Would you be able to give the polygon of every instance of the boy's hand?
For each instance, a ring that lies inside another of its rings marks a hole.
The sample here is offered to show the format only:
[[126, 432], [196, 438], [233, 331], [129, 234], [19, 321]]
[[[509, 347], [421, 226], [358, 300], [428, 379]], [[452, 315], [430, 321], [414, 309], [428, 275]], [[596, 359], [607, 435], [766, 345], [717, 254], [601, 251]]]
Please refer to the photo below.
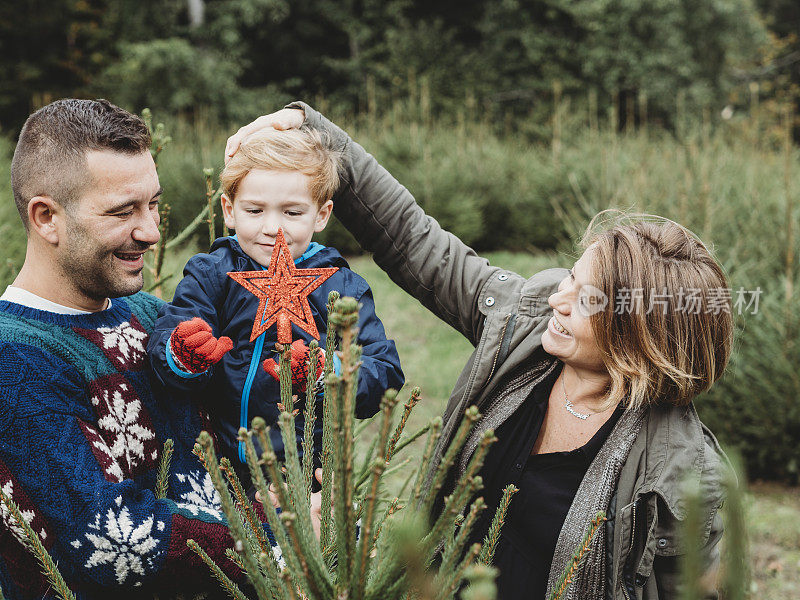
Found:
[[235, 154], [243, 140], [250, 135], [255, 132], [265, 128], [273, 128], [277, 130], [285, 130], [299, 128], [305, 119], [304, 111], [300, 109], [282, 109], [273, 113], [259, 117], [254, 121], [242, 127], [233, 135], [228, 138], [225, 151], [225, 164]]
[[173, 331], [170, 338], [170, 346], [173, 356], [184, 370], [194, 373], [201, 373], [220, 360], [233, 346], [231, 339], [223, 336], [218, 339], [213, 336], [211, 326], [201, 318], [196, 317], [190, 320], [180, 323]]
[[[309, 364], [309, 349], [303, 340], [297, 340], [291, 344], [291, 362], [292, 384], [297, 393], [305, 393], [307, 384]], [[270, 358], [263, 361], [262, 368], [270, 375], [277, 380], [279, 380], [279, 365], [275, 360]], [[320, 348], [315, 381], [321, 376], [324, 366], [325, 354], [324, 350]]]

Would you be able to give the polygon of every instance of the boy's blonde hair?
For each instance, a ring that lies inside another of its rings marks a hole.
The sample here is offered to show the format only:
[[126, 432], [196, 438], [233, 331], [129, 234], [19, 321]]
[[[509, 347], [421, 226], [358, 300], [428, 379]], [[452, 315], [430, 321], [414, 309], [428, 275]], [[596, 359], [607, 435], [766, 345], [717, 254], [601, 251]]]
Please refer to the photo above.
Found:
[[326, 137], [318, 131], [305, 128], [281, 131], [270, 128], [266, 128], [248, 137], [222, 171], [220, 179], [223, 190], [230, 200], [234, 201], [239, 186], [246, 175], [254, 169], [296, 171], [300, 172], [310, 177], [309, 191], [318, 208], [331, 199], [339, 184], [339, 173], [341, 166], [341, 153], [331, 148]]

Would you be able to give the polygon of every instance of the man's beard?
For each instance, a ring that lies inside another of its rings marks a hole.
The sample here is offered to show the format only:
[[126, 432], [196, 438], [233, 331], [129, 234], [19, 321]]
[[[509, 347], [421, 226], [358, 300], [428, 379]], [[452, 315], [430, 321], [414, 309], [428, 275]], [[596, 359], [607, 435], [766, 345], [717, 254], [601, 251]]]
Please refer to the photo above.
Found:
[[134, 294], [142, 289], [143, 281], [141, 271], [136, 277], [124, 271], [114, 256], [114, 252], [139, 252], [147, 249], [150, 245], [131, 243], [137, 246], [133, 248], [99, 248], [86, 229], [73, 220], [72, 234], [63, 252], [58, 255], [59, 266], [75, 289], [88, 298], [97, 301]]

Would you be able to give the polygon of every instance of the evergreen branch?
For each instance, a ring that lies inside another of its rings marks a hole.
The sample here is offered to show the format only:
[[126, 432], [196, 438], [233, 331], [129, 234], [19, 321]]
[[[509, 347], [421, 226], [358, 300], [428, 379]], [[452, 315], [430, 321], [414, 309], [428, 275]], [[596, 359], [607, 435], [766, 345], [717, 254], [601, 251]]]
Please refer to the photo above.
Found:
[[[332, 475], [333, 471], [334, 433], [333, 426], [334, 422], [335, 406], [333, 377], [335, 377], [333, 362], [336, 337], [335, 328], [329, 321], [326, 335], [324, 379], [323, 423], [331, 426], [323, 426], [322, 477], [321, 488], [322, 508], [320, 532], [320, 545], [323, 550], [330, 545], [330, 534], [332, 515], [331, 492]], [[331, 291], [328, 296], [327, 311], [328, 316], [333, 312], [333, 308], [340, 295], [337, 291]]]
[[329, 316], [329, 323], [333, 325], [341, 339], [342, 371], [339, 381], [340, 397], [336, 427], [339, 438], [338, 442], [341, 451], [337, 457], [334, 500], [335, 510], [335, 518], [339, 528], [337, 536], [337, 585], [341, 593], [349, 583], [354, 567], [356, 539], [355, 518], [353, 512], [354, 489], [353, 472], [353, 427], [359, 368], [360, 348], [355, 345], [358, 317], [358, 302], [352, 298], [339, 298]]
[[389, 442], [389, 446], [385, 453], [386, 461], [390, 461], [395, 451], [396, 447], [411, 413], [414, 407], [420, 401], [420, 391], [419, 387], [415, 387], [412, 391], [411, 396], [404, 406], [404, 412]]
[[[472, 504], [468, 515], [464, 518], [458, 531], [445, 545], [440, 565], [438, 571], [441, 578], [444, 579], [452, 572], [456, 562], [470, 534], [472, 528], [478, 517], [486, 507], [486, 503], [482, 497], [478, 497]], [[441, 580], [438, 589], [443, 589], [445, 583]]]
[[295, 513], [301, 534], [306, 539], [313, 539], [316, 543], [316, 537], [314, 533], [310, 515], [310, 505], [309, 496], [305, 494], [306, 488], [298, 454], [295, 430], [295, 419], [292, 414], [284, 412], [279, 415], [279, 426], [284, 446], [287, 491], [289, 495], [290, 504], [281, 504], [283, 510]]
[[372, 461], [376, 450], [378, 446], [378, 437], [374, 435], [369, 448], [365, 454], [363, 462], [358, 471], [358, 475], [356, 478], [356, 486], [355, 484], [356, 492], [358, 493], [362, 485], [369, 477]]
[[481, 416], [478, 410], [475, 406], [470, 406], [466, 411], [457, 431], [450, 444], [435, 473], [432, 485], [427, 496], [422, 503], [422, 510], [423, 514], [430, 514], [433, 503], [441, 489], [449, 472], [475, 424]]
[[[294, 409], [294, 397], [292, 393], [291, 366], [291, 346], [288, 344], [276, 344], [276, 347], [279, 351], [279, 371], [280, 399], [283, 406], [282, 411], [292, 414]], [[294, 445], [297, 445], [295, 440]]]
[[422, 485], [427, 475], [434, 451], [437, 445], [441, 433], [442, 421], [442, 417], [435, 417], [429, 424], [429, 432], [425, 448], [419, 470], [418, 470], [412, 495], [409, 501], [409, 506], [419, 507], [422, 489]]
[[205, 459], [203, 453], [202, 448], [199, 443], [195, 443], [191, 452], [197, 457], [204, 469], [208, 470]]
[[431, 550], [435, 550], [445, 532], [450, 528], [472, 495], [482, 487], [482, 478], [476, 475], [482, 466], [486, 455], [490, 447], [497, 439], [494, 435], [493, 430], [489, 429], [483, 432], [478, 445], [469, 462], [465, 473], [457, 483], [453, 493], [445, 499], [444, 507], [438, 519], [425, 540], [431, 544]]
[[468, 567], [472, 565], [481, 552], [481, 544], [475, 542], [470, 548], [464, 557], [452, 573], [447, 578], [443, 583], [442, 587], [438, 589], [437, 600], [445, 600], [452, 597], [458, 588], [464, 577], [465, 572]]
[[[290, 600], [297, 600], [297, 594], [288, 571], [284, 570], [284, 571], [280, 573], [280, 579], [285, 583], [286, 597]], [[301, 597], [302, 600], [307, 600], [303, 597]]]
[[166, 247], [168, 250], [177, 246], [189, 238], [205, 219], [208, 213], [208, 206], [205, 206], [197, 216], [188, 224], [186, 228], [173, 238], [166, 243]]
[[241, 557], [249, 578], [260, 600], [271, 600], [270, 589], [259, 568], [257, 561], [250, 548], [240, 514], [236, 509], [228, 487], [222, 475], [213, 446], [213, 440], [208, 432], [203, 431], [197, 438], [202, 450], [207, 470], [220, 497], [222, 508], [228, 522], [230, 534], [234, 541], [234, 548]]
[[40, 538], [32, 529], [30, 525], [23, 517], [19, 508], [13, 500], [3, 492], [0, 487], [0, 499], [17, 525], [23, 531], [24, 536], [21, 540], [24, 546], [32, 553], [39, 563], [41, 571], [57, 594], [63, 600], [75, 600], [75, 596], [67, 585], [52, 558], [42, 544]]
[[[282, 515], [280, 523], [275, 525], [281, 532], [280, 545], [291, 573], [297, 577], [301, 577], [308, 568], [303, 568], [304, 563], [308, 567], [307, 558], [312, 560], [310, 572], [314, 577], [316, 587], [332, 591], [333, 587], [316, 543], [316, 538], [311, 534], [311, 539], [294, 540], [290, 538], [291, 532], [287, 531]], [[255, 418], [253, 422], [253, 429], [258, 436], [262, 447], [266, 449], [262, 455], [262, 460], [269, 476], [275, 487], [281, 507], [290, 507], [292, 503], [288, 490], [279, 471], [273, 446], [266, 431], [265, 422], [260, 418]], [[273, 515], [277, 520], [276, 512], [270, 501], [265, 503], [269, 517], [271, 528]], [[310, 582], [303, 580], [299, 586], [305, 590], [309, 590]], [[259, 485], [266, 488], [262, 472], [259, 476]], [[301, 555], [297, 553], [298, 542], [303, 551]], [[268, 498], [266, 490], [261, 492], [263, 497]], [[296, 535], [293, 516], [292, 521], [292, 528]]]
[[375, 550], [381, 532], [386, 519], [402, 508], [399, 504], [399, 498], [395, 497], [390, 503], [381, 519], [375, 527], [375, 532], [372, 538], [370, 546], [370, 553]]
[[154, 282], [148, 287], [144, 291], [148, 293], [152, 292], [158, 288], [164, 283], [174, 277], [174, 273], [170, 273]]
[[504, 488], [502, 497], [494, 516], [488, 532], [483, 542], [483, 547], [478, 562], [488, 565], [491, 565], [502, 528], [512, 496], [519, 490], [515, 485], [510, 484]]
[[750, 567], [748, 559], [746, 522], [743, 501], [743, 491], [740, 487], [736, 473], [740, 471], [740, 458], [735, 455], [730, 457], [732, 468], [725, 471], [722, 482], [726, 493], [725, 509], [725, 536], [726, 540], [723, 551], [723, 588], [726, 600], [745, 600], [749, 587]]
[[226, 457], [220, 461], [220, 467], [234, 492], [238, 506], [240, 507], [244, 515], [245, 519], [257, 542], [261, 552], [265, 552], [270, 551], [271, 547], [261, 522], [252, 504], [247, 496], [239, 479], [235, 472], [229, 459]]
[[308, 559], [317, 559], [318, 553], [308, 553], [308, 546], [314, 544], [303, 543], [295, 526], [296, 517], [295, 513], [282, 512], [281, 519], [287, 531], [294, 549], [300, 561], [300, 567], [307, 584], [306, 588], [309, 593], [305, 595], [309, 598], [326, 599], [332, 597], [334, 592], [333, 587], [326, 570], [319, 565], [311, 564]]
[[308, 379], [306, 385], [306, 401], [304, 413], [303, 461], [302, 467], [306, 488], [307, 501], [310, 502], [313, 478], [314, 441], [313, 436], [316, 417], [316, 376], [319, 360], [319, 348], [317, 340], [312, 340], [309, 345], [309, 362]]
[[156, 493], [156, 499], [163, 499], [167, 497], [169, 484], [170, 464], [174, 446], [172, 438], [168, 438], [164, 444], [161, 458], [157, 470]]
[[246, 596], [242, 593], [236, 583], [231, 580], [197, 543], [194, 539], [189, 539], [186, 543], [189, 548], [194, 551], [209, 568], [214, 577], [228, 594], [235, 600], [247, 600]]
[[388, 464], [387, 447], [386, 447], [393, 411], [397, 401], [397, 392], [393, 390], [385, 390], [381, 404], [382, 419], [378, 445], [381, 450], [380, 455], [374, 459], [371, 469], [372, 473], [371, 483], [365, 499], [366, 511], [362, 521], [361, 537], [350, 588], [351, 595], [356, 600], [360, 600], [364, 595], [366, 584], [366, 575], [369, 564], [371, 545], [371, 535], [375, 517], [375, 512], [381, 478]]
[[246, 572], [244, 565], [239, 555], [231, 548], [225, 548], [225, 555], [233, 562], [239, 567], [242, 572]]
[[215, 231], [215, 219], [214, 206], [221, 193], [221, 189], [215, 193], [213, 186], [213, 169], [207, 167], [204, 171], [206, 190], [206, 198], [208, 210], [208, 219], [207, 219], [209, 231], [209, 248], [213, 244], [216, 238]]
[[461, 594], [462, 600], [496, 600], [496, 587], [494, 581], [497, 575], [497, 569], [480, 563], [469, 567], [465, 573], [465, 577], [468, 582], [468, 586]]
[[[261, 467], [262, 462], [269, 471], [275, 473], [278, 478], [276, 481], [279, 497], [282, 491], [281, 478], [278, 472], [276, 457], [267, 432], [266, 424], [263, 418], [257, 417], [252, 420], [252, 430], [258, 436], [262, 449], [262, 456], [261, 461], [258, 460], [252, 438], [252, 434], [242, 428], [239, 433], [239, 437], [245, 444], [246, 461], [254, 484], [263, 499], [262, 504], [269, 527], [273, 533], [287, 563], [293, 569], [299, 565], [299, 561], [292, 552], [287, 534], [281, 522], [276, 509], [270, 500], [268, 485]], [[273, 556], [270, 551], [268, 559], [272, 564], [276, 574], [278, 568]]]
[[402, 440], [396, 447], [393, 454], [396, 454], [403, 450], [404, 448], [418, 439], [430, 429], [430, 424], [427, 424], [421, 428], [410, 436]]
[[160, 236], [158, 241], [154, 250], [154, 257], [152, 271], [154, 279], [153, 289], [157, 290], [157, 296], [161, 298], [161, 286], [164, 280], [161, 277], [165, 253], [167, 236], [168, 236], [169, 226], [170, 204], [163, 203], [159, 208], [160, 216], [160, 222], [158, 227]]
[[559, 600], [566, 591], [572, 581], [577, 570], [581, 562], [589, 552], [592, 540], [602, 524], [606, 520], [605, 513], [600, 511], [591, 522], [580, 546], [576, 551], [564, 572], [560, 577], [555, 587], [548, 600]]

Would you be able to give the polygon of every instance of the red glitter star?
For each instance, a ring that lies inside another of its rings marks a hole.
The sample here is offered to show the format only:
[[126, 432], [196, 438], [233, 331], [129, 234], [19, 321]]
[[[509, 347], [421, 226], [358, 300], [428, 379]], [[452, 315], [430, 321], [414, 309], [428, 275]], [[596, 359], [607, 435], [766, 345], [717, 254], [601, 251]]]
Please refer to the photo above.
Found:
[[277, 342], [287, 344], [292, 342], [291, 326], [292, 322], [318, 340], [319, 334], [308, 301], [308, 296], [337, 271], [336, 267], [300, 269], [295, 266], [281, 229], [279, 228], [268, 268], [260, 271], [228, 272], [229, 276], [260, 299], [250, 339], [251, 342], [273, 324], [277, 322], [278, 336]]

